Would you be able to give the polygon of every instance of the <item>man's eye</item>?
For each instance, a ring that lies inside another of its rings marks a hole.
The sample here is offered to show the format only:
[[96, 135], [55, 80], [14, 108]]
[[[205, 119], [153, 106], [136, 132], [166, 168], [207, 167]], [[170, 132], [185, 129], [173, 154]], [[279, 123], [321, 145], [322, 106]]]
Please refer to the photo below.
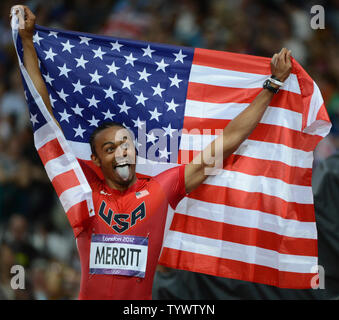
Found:
[[106, 149], [106, 152], [113, 152], [114, 150], [114, 148], [112, 147], [110, 147]]

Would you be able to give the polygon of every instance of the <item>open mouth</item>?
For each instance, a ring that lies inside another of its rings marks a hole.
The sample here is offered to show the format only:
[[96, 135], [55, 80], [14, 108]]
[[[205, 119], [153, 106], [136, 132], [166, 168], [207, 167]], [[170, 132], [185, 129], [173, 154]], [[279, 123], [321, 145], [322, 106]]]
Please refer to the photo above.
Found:
[[118, 163], [114, 168], [114, 169], [120, 177], [124, 180], [128, 180], [130, 173], [130, 162], [129, 164], [126, 160], [125, 162]]
[[119, 167], [122, 168], [120, 167], [124, 167], [128, 166], [129, 168], [130, 164], [130, 163], [126, 161], [124, 162], [119, 163], [114, 167], [115, 169]]

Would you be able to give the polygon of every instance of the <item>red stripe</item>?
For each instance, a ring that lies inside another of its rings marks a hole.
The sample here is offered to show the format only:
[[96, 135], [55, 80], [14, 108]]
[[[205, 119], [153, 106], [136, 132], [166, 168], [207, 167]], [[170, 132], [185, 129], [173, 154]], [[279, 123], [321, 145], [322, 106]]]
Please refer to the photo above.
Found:
[[[275, 125], [259, 123], [248, 138], [251, 140], [282, 144], [292, 148], [309, 152], [314, 150], [316, 146], [322, 138], [321, 136], [315, 136], [307, 134], [291, 129]], [[222, 130], [232, 121], [225, 119], [204, 119], [185, 116], [183, 128], [191, 134], [205, 134], [218, 135], [222, 133]]]
[[[290, 166], [278, 161], [257, 159], [240, 155], [231, 154], [224, 162], [223, 167], [225, 170], [241, 172], [247, 174], [257, 176], [266, 176], [264, 177], [279, 179], [290, 184], [296, 184], [304, 186], [311, 186], [312, 178], [312, 168], [303, 168]], [[179, 150], [178, 163], [188, 163], [192, 161], [194, 157], [200, 153], [200, 151]]]
[[64, 153], [57, 138], [54, 139], [48, 142], [40, 148], [39, 148], [38, 152], [43, 164], [45, 165], [48, 161], [59, 157], [60, 156], [64, 154]]
[[272, 268], [244, 262], [205, 255], [177, 250], [164, 247], [159, 263], [167, 267], [192, 271], [217, 276], [230, 278], [276, 286], [282, 288], [307, 289], [311, 287], [311, 279], [316, 276], [316, 274], [306, 273], [298, 273], [282, 271]]
[[86, 221], [89, 217], [88, 207], [86, 201], [83, 201], [76, 204], [69, 209], [66, 213], [67, 216], [76, 238], [79, 235], [86, 225]]
[[235, 53], [195, 48], [194, 56], [192, 64], [230, 70], [244, 72], [260, 74], [267, 75], [271, 75], [270, 64], [270, 58]]
[[274, 214], [286, 219], [292, 219], [307, 222], [315, 222], [315, 217], [313, 204], [301, 204], [293, 202], [288, 202], [280, 198], [257, 192], [248, 192], [226, 187], [224, 187], [202, 184], [195, 190], [188, 195], [189, 198], [219, 204], [253, 210]]
[[328, 114], [326, 110], [325, 104], [322, 104], [322, 105], [319, 110], [317, 115], [316, 120], [321, 120], [325, 121], [330, 122], [330, 120]]
[[70, 188], [80, 185], [80, 183], [74, 171], [75, 170], [72, 170], [68, 171], [58, 175], [51, 180], [53, 181], [51, 181], [58, 196], [60, 196], [62, 193]]
[[[189, 82], [187, 94], [187, 99], [204, 102], [219, 103], [228, 103], [232, 102], [237, 103], [251, 103], [262, 90], [262, 88], [238, 88], [224, 87], [204, 84]], [[301, 113], [304, 111], [304, 107], [301, 95], [288, 91], [282, 90], [273, 97], [270, 103], [270, 106], [282, 108]]]
[[296, 238], [278, 234], [271, 232], [258, 229], [218, 222], [182, 214], [176, 212], [171, 225], [171, 230], [219, 240], [243, 244], [244, 245], [254, 246], [270, 250], [276, 251], [283, 254], [289, 254], [311, 256], [317, 256], [317, 240], [313, 239]]

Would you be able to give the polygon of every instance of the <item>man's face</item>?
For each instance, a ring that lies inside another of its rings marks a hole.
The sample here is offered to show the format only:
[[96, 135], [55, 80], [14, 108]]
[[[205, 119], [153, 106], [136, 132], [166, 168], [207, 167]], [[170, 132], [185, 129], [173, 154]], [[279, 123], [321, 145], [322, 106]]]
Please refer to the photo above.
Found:
[[118, 127], [110, 127], [99, 132], [95, 137], [94, 144], [96, 152], [96, 155], [92, 154], [91, 158], [94, 163], [101, 168], [104, 176], [109, 186], [118, 189], [125, 189], [134, 183], [136, 179], [135, 171], [136, 163], [136, 159], [135, 146], [128, 130]]

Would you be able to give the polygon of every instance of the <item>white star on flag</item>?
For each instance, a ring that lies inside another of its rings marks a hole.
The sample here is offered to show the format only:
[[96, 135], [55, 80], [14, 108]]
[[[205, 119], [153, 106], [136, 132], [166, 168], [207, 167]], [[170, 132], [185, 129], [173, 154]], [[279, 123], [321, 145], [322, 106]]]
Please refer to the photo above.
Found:
[[131, 52], [129, 56], [124, 56], [124, 57], [126, 60], [125, 65], [130, 64], [133, 66], [134, 66], [134, 61], [138, 59], [136, 58], [134, 58], [132, 53]]
[[174, 98], [172, 98], [171, 102], [165, 102], [168, 106], [167, 112], [168, 111], [170, 111], [171, 110], [175, 112], [176, 114], [176, 109], [179, 105], [180, 104], [176, 104], [174, 101]]
[[144, 81], [148, 82], [148, 77], [152, 74], [148, 73], [147, 72], [145, 67], [142, 72], [138, 71], [139, 75], [140, 75], [139, 80], [146, 80]]
[[100, 100], [96, 100], [95, 95], [94, 97], [94, 93], [91, 99], [88, 99], [87, 97], [87, 99], [89, 102], [90, 103], [88, 107], [94, 106], [94, 107], [98, 108], [97, 103], [101, 101]]
[[111, 43], [112, 46], [111, 50], [116, 50], [120, 52], [120, 48], [124, 45], [120, 44], [118, 43], [120, 42], [116, 41]]
[[172, 53], [174, 54], [176, 58], [175, 58], [174, 62], [179, 61], [182, 63], [184, 63], [183, 58], [184, 58], [188, 55], [183, 55], [182, 52], [182, 50], [180, 50], [179, 53], [175, 54], [177, 53]]
[[141, 105], [145, 106], [145, 101], [149, 99], [149, 98], [143, 96], [143, 95], [142, 91], [139, 96], [137, 95], [134, 96], [137, 98], [136, 106], [138, 104], [143, 104]]
[[169, 77], [169, 78], [171, 82], [170, 87], [175, 86], [178, 88], [179, 88], [179, 83], [183, 80], [181, 80], [177, 78], [177, 74], [175, 74], [175, 76], [173, 78]]
[[78, 128], [74, 128], [72, 129], [76, 132], [75, 133], [74, 137], [81, 136], [79, 137], [83, 138], [83, 134], [86, 130], [82, 128], [80, 124], [79, 124]]
[[118, 104], [118, 105], [120, 109], [119, 113], [122, 113], [123, 112], [127, 114], [128, 116], [128, 109], [132, 108], [128, 106], [127, 106], [125, 101], [124, 100], [123, 104]]
[[72, 109], [74, 113], [80, 115], [82, 118], [83, 114], [82, 116], [82, 111], [85, 109], [78, 106], [80, 105], [76, 104], [77, 105], [73, 108]]
[[48, 72], [47, 75], [43, 75], [44, 78], [46, 82], [50, 84], [52, 87], [52, 81], [56, 80], [52, 78], [51, 78]]
[[69, 40], [66, 41], [68, 42], [62, 43], [61, 44], [63, 47], [62, 52], [65, 51], [69, 51], [67, 52], [71, 53], [71, 49], [75, 46], [73, 45], [71, 45]]
[[72, 83], [73, 87], [74, 85], [74, 89], [73, 93], [78, 92], [82, 94], [82, 89], [86, 87], [83, 85], [82, 86], [79, 79], [77, 83]]
[[155, 108], [154, 111], [150, 111], [148, 112], [152, 115], [151, 116], [150, 120], [155, 119], [158, 123], [159, 121], [159, 116], [163, 114], [161, 112], [160, 114], [157, 110], [157, 108]]
[[63, 121], [67, 121], [65, 122], [69, 123], [69, 117], [71, 117], [71, 114], [68, 114], [66, 109], [65, 108], [63, 112], [59, 112], [60, 116], [61, 116], [60, 121], [60, 122]]
[[117, 75], [117, 70], [121, 69], [119, 68], [121, 67], [116, 67], [115, 64], [114, 60], [111, 65], [105, 65], [107, 66], [109, 70], [108, 69], [108, 74], [111, 73], [115, 73], [113, 74]]
[[45, 60], [49, 59], [53, 61], [54, 63], [54, 56], [58, 55], [57, 54], [53, 52], [52, 48], [51, 48], [47, 51], [43, 51], [46, 55]]
[[152, 58], [152, 53], [156, 51], [154, 49], [153, 51], [150, 47], [150, 46], [149, 44], [147, 48], [142, 48], [142, 49], [144, 52], [143, 56], [150, 56], [148, 57]]
[[82, 57], [84, 56], [82, 54], [80, 58], [76, 58], [74, 59], [78, 62], [77, 63], [76, 67], [83, 67], [81, 68], [85, 69], [85, 64], [88, 63], [88, 60], [86, 60]]
[[103, 55], [106, 53], [102, 51], [100, 46], [97, 50], [94, 49], [92, 50], [95, 54], [93, 58], [97, 58], [97, 57], [102, 60], [103, 60]]
[[112, 114], [108, 108], [107, 112], [102, 112], [102, 113], [105, 117], [104, 116], [104, 120], [107, 119], [113, 120], [113, 116], [115, 116], [115, 114]]
[[85, 43], [88, 47], [89, 45], [89, 41], [90, 41], [93, 39], [88, 37], [83, 36], [79, 36], [80, 40], [80, 43], [79, 44]]
[[162, 97], [162, 92], [166, 90], [160, 87], [160, 83], [158, 83], [156, 87], [151, 86], [153, 87], [152, 88], [154, 91], [153, 96], [158, 95], [161, 97]]
[[99, 84], [100, 84], [99, 80], [104, 76], [99, 75], [97, 70], [93, 73], [89, 73], [89, 75], [90, 75], [92, 79], [91, 78], [91, 83], [94, 82], [98, 83]]
[[129, 81], [129, 77], [127, 76], [125, 80], [120, 80], [123, 84], [122, 89], [127, 88], [130, 90], [131, 90], [131, 85], [135, 84], [134, 83], [134, 82]]
[[63, 67], [58, 67], [58, 68], [60, 71], [59, 77], [60, 76], [64, 75], [67, 79], [68, 78], [68, 74], [71, 70], [72, 69], [68, 69], [66, 66], [66, 63], [64, 63]]
[[157, 67], [156, 71], [160, 70], [164, 72], [166, 72], [165, 69], [169, 64], [167, 64], [163, 61], [165, 60], [163, 59], [159, 62], [154, 62], [158, 65], [158, 69]]
[[108, 89], [104, 89], [105, 94], [106, 92], [105, 98], [112, 98], [110, 99], [114, 100], [114, 94], [118, 93], [117, 92], [113, 90], [112, 89], [111, 85]]
[[66, 99], [69, 95], [69, 94], [64, 93], [64, 89], [62, 88], [60, 92], [58, 91], [56, 91], [61, 99], [65, 101], [66, 102], [67, 102]]
[[35, 125], [36, 124], [40, 122], [37, 120], [37, 114], [34, 114], [30, 113], [30, 120], [32, 124], [33, 128]]
[[33, 36], [33, 42], [38, 44], [39, 46], [40, 44], [40, 40], [43, 40], [43, 38], [39, 37], [39, 35], [37, 31]]
[[97, 127], [100, 120], [96, 119], [95, 119], [94, 115], [93, 115], [91, 120], [89, 120], [87, 121], [91, 124], [89, 125], [92, 126]]

